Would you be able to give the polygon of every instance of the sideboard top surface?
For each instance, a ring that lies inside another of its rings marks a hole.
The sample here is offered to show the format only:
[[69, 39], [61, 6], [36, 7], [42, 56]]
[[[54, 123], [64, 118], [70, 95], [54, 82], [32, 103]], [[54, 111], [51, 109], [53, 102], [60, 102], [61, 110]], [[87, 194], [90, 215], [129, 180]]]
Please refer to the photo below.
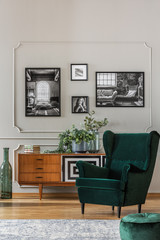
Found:
[[20, 155], [63, 155], [61, 156], [66, 155], [64, 156], [69, 155], [67, 156], [71, 155], [80, 156], [78, 155], [83, 156], [81, 155], [85, 156], [87, 155], [94, 156], [99, 155], [97, 156], [101, 155], [105, 155], [105, 153], [17, 153]]

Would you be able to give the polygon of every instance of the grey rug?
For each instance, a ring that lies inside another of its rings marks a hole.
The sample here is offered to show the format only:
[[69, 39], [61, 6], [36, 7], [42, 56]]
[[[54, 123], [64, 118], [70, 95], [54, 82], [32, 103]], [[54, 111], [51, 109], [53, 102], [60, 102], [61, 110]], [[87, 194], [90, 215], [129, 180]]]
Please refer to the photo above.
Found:
[[119, 230], [119, 226], [120, 220], [52, 220], [48, 220], [0, 220], [0, 240], [45, 240], [53, 239], [56, 240], [91, 240], [89, 239], [96, 240], [120, 240]]

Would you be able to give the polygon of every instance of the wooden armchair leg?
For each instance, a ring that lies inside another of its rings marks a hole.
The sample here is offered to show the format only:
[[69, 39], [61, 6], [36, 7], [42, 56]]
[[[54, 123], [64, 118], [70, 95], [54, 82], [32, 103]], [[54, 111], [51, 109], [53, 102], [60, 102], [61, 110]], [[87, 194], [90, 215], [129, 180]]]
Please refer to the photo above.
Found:
[[112, 206], [112, 211], [114, 211], [114, 206]]
[[85, 203], [81, 203], [81, 213], [84, 214]]

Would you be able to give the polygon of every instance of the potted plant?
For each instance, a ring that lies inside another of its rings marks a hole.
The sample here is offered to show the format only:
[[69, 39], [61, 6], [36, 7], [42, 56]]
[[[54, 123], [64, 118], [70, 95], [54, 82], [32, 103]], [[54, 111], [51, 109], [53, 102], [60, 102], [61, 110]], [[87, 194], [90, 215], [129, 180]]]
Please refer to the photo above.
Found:
[[53, 151], [45, 151], [46, 153], [50, 152], [67, 153], [75, 152], [79, 153], [83, 153], [87, 151], [94, 153], [98, 152], [99, 150], [99, 134], [98, 130], [102, 127], [107, 125], [108, 121], [107, 118], [103, 118], [105, 119], [100, 121], [95, 120], [93, 116], [95, 113], [95, 111], [92, 111], [85, 117], [84, 121], [83, 128], [79, 129], [74, 126], [76, 125], [73, 125], [71, 129], [66, 130], [60, 134], [59, 135], [60, 141], [57, 149]]
[[74, 126], [76, 125], [73, 125], [71, 129], [68, 129], [61, 133], [59, 136], [60, 139], [59, 144], [57, 149], [53, 151], [45, 151], [45, 153], [51, 152], [54, 153], [56, 152], [61, 153], [72, 153], [70, 152], [85, 153], [88, 149], [88, 144], [90, 141], [95, 139], [95, 135], [91, 132], [88, 131], [84, 129], [79, 129]]
[[60, 141], [59, 142], [58, 148], [55, 150], [61, 153], [67, 152], [65, 153], [71, 153], [72, 151], [72, 141], [70, 137], [70, 133], [71, 133], [69, 129], [68, 129], [63, 132], [59, 134]]
[[107, 118], [103, 118], [105, 119], [99, 121], [95, 120], [96, 119], [92, 116], [95, 114], [95, 111], [91, 111], [84, 119], [84, 126], [85, 130], [91, 132], [95, 135], [95, 139], [91, 140], [88, 145], [88, 151], [94, 153], [98, 152], [99, 150], [100, 145], [99, 142], [99, 134], [98, 130], [102, 127], [106, 126], [108, 123], [108, 122]]
[[72, 152], [81, 153], [85, 153], [88, 149], [88, 144], [90, 141], [95, 139], [95, 135], [91, 132], [86, 130], [87, 129], [80, 129], [76, 128], [73, 124], [71, 131], [70, 132], [70, 140], [72, 140]]

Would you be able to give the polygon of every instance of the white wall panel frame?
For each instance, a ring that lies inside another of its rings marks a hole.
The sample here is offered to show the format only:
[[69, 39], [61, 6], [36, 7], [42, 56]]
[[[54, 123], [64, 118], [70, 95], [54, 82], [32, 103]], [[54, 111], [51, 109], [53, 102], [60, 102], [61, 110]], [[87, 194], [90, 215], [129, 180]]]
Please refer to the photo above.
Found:
[[[59, 44], [64, 44], [64, 43], [69, 45], [74, 44], [96, 44], [94, 45], [100, 44], [104, 46], [110, 44], [120, 45], [123, 44], [129, 45], [131, 44], [135, 45], [139, 45], [146, 48], [147, 49], [149, 53], [149, 57], [148, 61], [149, 69], [148, 68], [149, 74], [149, 90], [150, 94], [149, 99], [149, 115], [148, 126], [145, 127], [144, 131], [148, 131], [152, 126], [152, 48], [145, 42], [137, 41], [131, 41], [127, 42], [127, 41], [118, 42], [114, 41], [110, 42], [102, 41], [103, 42], [95, 41], [97, 42], [92, 41], [84, 42], [74, 42], [70, 41], [66, 42], [60, 41], [62, 42], [56, 41], [51, 42], [49, 41], [20, 41], [13, 49], [13, 126], [16, 130], [17, 128], [18, 133], [59, 133], [63, 131], [64, 130], [56, 129], [51, 129], [47, 130], [37, 129], [32, 130], [30, 129], [23, 129], [19, 126], [17, 125], [16, 116], [16, 106], [15, 102], [16, 96], [15, 92], [16, 88], [16, 51], [21, 47], [23, 47], [27, 45], [33, 45], [31, 46], [37, 45], [41, 45], [42, 47], [46, 45], [50, 45], [52, 48], [52, 45]], [[46, 139], [59, 139], [56, 137], [46, 137]], [[34, 139], [45, 139], [45, 137], [39, 137], [34, 137]], [[124, 132], [125, 130], [123, 129], [121, 130], [117, 130], [117, 132]]]

